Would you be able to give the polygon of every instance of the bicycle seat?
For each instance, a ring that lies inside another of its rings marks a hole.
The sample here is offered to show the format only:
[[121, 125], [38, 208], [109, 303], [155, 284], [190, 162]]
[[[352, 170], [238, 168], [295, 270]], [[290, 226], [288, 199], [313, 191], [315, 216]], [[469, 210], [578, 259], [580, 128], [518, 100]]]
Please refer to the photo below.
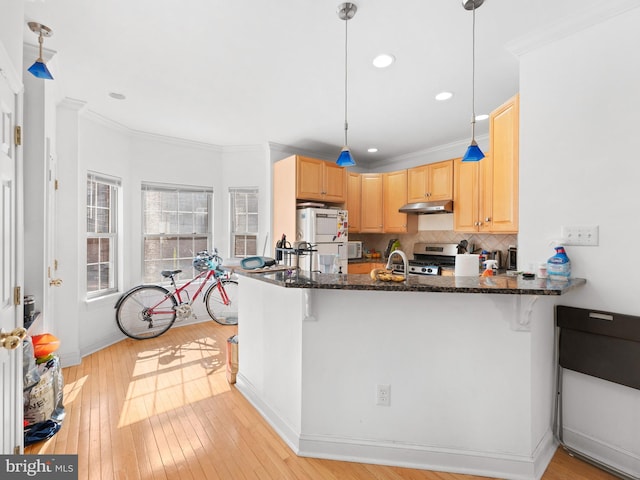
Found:
[[166, 278], [168, 278], [172, 276], [182, 272], [182, 270], [163, 270], [162, 272], [161, 270], [161, 275]]

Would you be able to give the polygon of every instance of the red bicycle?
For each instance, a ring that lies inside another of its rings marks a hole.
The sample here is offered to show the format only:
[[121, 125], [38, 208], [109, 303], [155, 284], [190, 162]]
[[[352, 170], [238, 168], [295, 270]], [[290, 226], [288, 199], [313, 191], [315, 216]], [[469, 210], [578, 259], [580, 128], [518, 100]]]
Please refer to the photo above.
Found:
[[[124, 334], [135, 339], [153, 338], [163, 334], [173, 325], [176, 319], [185, 319], [194, 316], [192, 304], [203, 290], [205, 285], [209, 285], [203, 297], [207, 312], [213, 320], [222, 325], [236, 325], [238, 321], [237, 299], [238, 295], [238, 281], [229, 278], [228, 272], [221, 269], [222, 259], [215, 248], [213, 253], [206, 251], [199, 252], [194, 258], [193, 267], [201, 273], [178, 288], [174, 277], [183, 270], [165, 270], [161, 272], [162, 277], [171, 279], [172, 291], [160, 285], [142, 285], [132, 288], [121, 297], [115, 305], [117, 325]], [[187, 289], [195, 281], [202, 281], [190, 300]]]

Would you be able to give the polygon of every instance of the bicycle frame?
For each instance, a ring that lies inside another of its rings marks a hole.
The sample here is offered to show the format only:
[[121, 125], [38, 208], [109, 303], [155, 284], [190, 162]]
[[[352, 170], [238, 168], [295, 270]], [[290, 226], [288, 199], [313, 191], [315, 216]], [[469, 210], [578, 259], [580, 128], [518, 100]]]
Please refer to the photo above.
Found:
[[[205, 285], [207, 285], [212, 276], [215, 278], [215, 282], [208, 288], [218, 288], [222, 299], [225, 305], [229, 305], [229, 299], [225, 290], [218, 278], [222, 275], [217, 269], [212, 269], [200, 273], [195, 277], [180, 287], [177, 287], [173, 275], [171, 278], [172, 285], [174, 290], [169, 292], [157, 303], [147, 309], [147, 314], [170, 314], [174, 313], [174, 309], [168, 310], [161, 310], [155, 309], [160, 305], [169, 297], [171, 296], [175, 297], [179, 305], [186, 303], [192, 304], [202, 291]], [[194, 293], [192, 299], [188, 302], [184, 302], [181, 295], [184, 290], [197, 280], [204, 278], [204, 279]]]

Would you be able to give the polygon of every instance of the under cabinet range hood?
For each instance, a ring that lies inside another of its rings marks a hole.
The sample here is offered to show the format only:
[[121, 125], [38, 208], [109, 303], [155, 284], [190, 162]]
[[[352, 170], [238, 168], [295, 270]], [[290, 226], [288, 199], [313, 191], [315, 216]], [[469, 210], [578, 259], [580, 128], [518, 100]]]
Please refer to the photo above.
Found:
[[398, 211], [402, 213], [423, 214], [453, 213], [453, 202], [450, 200], [444, 200], [442, 201], [434, 201], [410, 203], [403, 206]]

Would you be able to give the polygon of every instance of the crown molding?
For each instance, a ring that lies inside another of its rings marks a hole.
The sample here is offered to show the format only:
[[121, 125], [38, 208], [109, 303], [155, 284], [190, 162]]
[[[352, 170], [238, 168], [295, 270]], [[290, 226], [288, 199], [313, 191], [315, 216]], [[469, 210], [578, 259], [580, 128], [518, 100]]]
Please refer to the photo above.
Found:
[[81, 100], [75, 99], [69, 97], [65, 97], [58, 103], [58, 107], [64, 108], [77, 111], [81, 113], [87, 106], [87, 102]]
[[[199, 148], [220, 153], [224, 151], [224, 147], [217, 145], [158, 134], [133, 129], [123, 124], [113, 120], [89, 108], [86, 108], [79, 112], [83, 117], [93, 122], [115, 131], [138, 138], [162, 142], [175, 145], [186, 146], [193, 148]], [[86, 103], [78, 100], [66, 99], [63, 103], [68, 102], [75, 102], [86, 105]], [[247, 148], [255, 148], [253, 145]]]
[[604, 22], [611, 18], [622, 14], [633, 9], [640, 7], [638, 0], [608, 0], [583, 11], [579, 11], [569, 17], [563, 18], [527, 35], [508, 42], [505, 47], [509, 52], [518, 57], [528, 53], [548, 44], [553, 43], [590, 27]]
[[[39, 54], [39, 46], [29, 43], [23, 43], [23, 55], [26, 61], [25, 63], [30, 63], [34, 61], [38, 58]], [[43, 46], [42, 52], [43, 60], [47, 63], [57, 54], [56, 50], [49, 49]]]
[[[469, 144], [469, 139], [465, 138], [464, 140], [460, 140], [413, 152], [399, 156], [378, 160], [367, 165], [372, 169], [384, 168], [395, 165], [400, 164], [410, 165], [411, 164], [419, 165], [424, 163], [424, 157], [430, 157], [439, 158], [444, 161], [449, 158], [460, 157], [464, 154]], [[482, 144], [486, 143], [488, 146], [489, 138], [489, 134], [482, 134], [475, 137], [478, 143]], [[459, 156], [451, 153], [456, 151], [459, 151]]]
[[270, 157], [275, 161], [276, 161], [291, 155], [301, 155], [329, 161], [332, 160], [337, 159], [337, 154], [335, 157], [331, 157], [325, 152], [320, 152], [293, 146], [270, 141], [268, 144], [268, 148], [270, 153]]
[[16, 70], [3, 43], [0, 41], [0, 76], [4, 77], [7, 81], [10, 89], [12, 90], [14, 94], [18, 94], [24, 90], [24, 86], [21, 77]]

